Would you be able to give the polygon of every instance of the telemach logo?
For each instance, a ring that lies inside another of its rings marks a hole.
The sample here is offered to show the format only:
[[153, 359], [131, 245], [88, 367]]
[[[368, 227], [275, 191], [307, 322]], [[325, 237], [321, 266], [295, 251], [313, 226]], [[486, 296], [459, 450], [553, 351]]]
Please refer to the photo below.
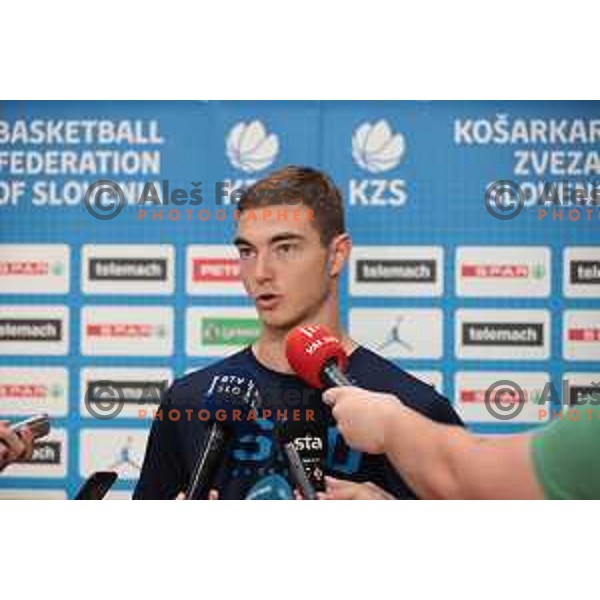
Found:
[[0, 319], [0, 341], [28, 341], [35, 342], [62, 341], [62, 321], [59, 319]]
[[376, 282], [407, 283], [435, 283], [437, 279], [437, 266], [436, 261], [423, 259], [385, 260], [387, 259], [359, 259], [356, 263], [356, 274], [357, 282], [364, 283]]
[[201, 338], [202, 344], [209, 345], [219, 345], [244, 346], [252, 343], [260, 336], [260, 326], [257, 319], [247, 318], [216, 318], [206, 317], [202, 320], [201, 329]]
[[105, 394], [107, 387], [107, 383], [118, 390], [118, 401], [125, 404], [160, 403], [168, 386], [168, 380], [152, 381], [121, 381], [91, 380], [88, 385], [88, 400], [92, 403], [105, 403], [107, 400]]
[[600, 328], [586, 327], [588, 328], [570, 328], [568, 331], [568, 337], [569, 341], [590, 342], [600, 342]]
[[497, 346], [544, 346], [544, 332], [542, 324], [508, 323], [474, 323], [466, 322], [462, 324], [462, 335], [464, 345]]
[[95, 281], [105, 281], [109, 280], [118, 281], [167, 281], [167, 260], [163, 258], [142, 258], [138, 259], [122, 258], [91, 258], [89, 264], [90, 280]]
[[576, 405], [581, 404], [590, 405], [596, 405], [600, 404], [600, 385], [574, 385], [569, 388], [569, 405]]
[[570, 284], [593, 284], [597, 285], [600, 284], [600, 261], [592, 260], [573, 260], [570, 264]]
[[541, 279], [546, 275], [546, 271], [543, 265], [505, 264], [467, 264], [462, 264], [461, 271], [462, 277], [469, 278], [473, 278], [520, 279], [525, 279], [530, 278], [537, 279]]
[[61, 464], [62, 449], [62, 445], [60, 441], [41, 441], [35, 443], [34, 446], [32, 456], [28, 460], [20, 461], [24, 464], [55, 465]]
[[227, 282], [238, 281], [240, 278], [240, 266], [239, 259], [219, 258], [194, 258], [192, 264], [194, 282]]

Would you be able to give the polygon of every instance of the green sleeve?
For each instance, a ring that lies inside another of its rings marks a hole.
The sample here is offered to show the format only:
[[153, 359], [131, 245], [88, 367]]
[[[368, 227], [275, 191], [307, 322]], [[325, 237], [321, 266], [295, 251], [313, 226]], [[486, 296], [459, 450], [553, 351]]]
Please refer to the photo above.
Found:
[[562, 414], [562, 419], [555, 422], [534, 435], [531, 445], [534, 466], [538, 480], [547, 499], [600, 499], [600, 406], [584, 406], [573, 408], [566, 414]]

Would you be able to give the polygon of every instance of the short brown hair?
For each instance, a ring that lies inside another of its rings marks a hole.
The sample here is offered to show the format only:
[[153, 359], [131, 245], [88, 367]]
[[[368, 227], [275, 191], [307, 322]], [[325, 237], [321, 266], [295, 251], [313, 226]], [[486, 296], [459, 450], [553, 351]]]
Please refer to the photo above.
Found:
[[240, 213], [248, 209], [267, 205], [290, 204], [303, 204], [314, 211], [314, 224], [318, 232], [323, 245], [328, 245], [335, 236], [345, 232], [343, 200], [340, 191], [326, 174], [313, 168], [290, 165], [271, 173], [251, 186], [242, 194], [238, 206]]

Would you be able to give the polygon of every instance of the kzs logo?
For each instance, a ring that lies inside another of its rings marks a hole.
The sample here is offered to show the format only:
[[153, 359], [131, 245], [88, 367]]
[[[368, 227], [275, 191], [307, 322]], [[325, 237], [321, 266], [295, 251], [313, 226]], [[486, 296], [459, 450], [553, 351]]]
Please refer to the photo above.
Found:
[[[395, 134], [387, 120], [383, 119], [375, 123], [367, 122], [362, 123], [354, 132], [352, 140], [352, 155], [357, 165], [372, 174], [379, 174], [390, 171], [399, 165], [405, 153], [406, 147], [404, 136], [400, 133]], [[351, 205], [368, 206], [403, 206], [407, 199], [406, 182], [402, 179], [350, 179], [349, 199]]]
[[232, 166], [247, 173], [254, 173], [262, 170], [272, 165], [276, 158], [279, 150], [279, 140], [276, 134], [268, 134], [264, 124], [257, 119], [249, 123], [243, 122], [237, 123], [229, 132], [226, 143], [226, 154]]

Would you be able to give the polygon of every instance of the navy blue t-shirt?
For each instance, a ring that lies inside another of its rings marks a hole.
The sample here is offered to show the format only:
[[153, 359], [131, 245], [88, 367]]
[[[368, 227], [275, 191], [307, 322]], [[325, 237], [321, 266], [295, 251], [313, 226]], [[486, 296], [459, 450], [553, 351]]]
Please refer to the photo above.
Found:
[[[239, 372], [249, 374], [256, 382], [259, 390], [282, 390], [288, 412], [298, 408], [303, 416], [307, 408], [316, 409], [316, 418], [325, 420], [327, 428], [327, 447], [326, 474], [337, 478], [360, 482], [372, 482], [399, 499], [415, 498], [414, 494], [384, 456], [364, 454], [349, 448], [337, 430], [329, 408], [321, 400], [321, 391], [308, 387], [298, 376], [276, 372], [262, 365], [255, 357], [250, 346], [241, 351], [208, 367], [191, 373], [175, 381], [166, 394], [161, 405], [162, 419], [154, 419], [139, 480], [133, 499], [171, 499], [186, 489], [207, 429], [206, 423], [196, 418], [172, 420], [166, 417], [171, 409], [178, 408], [184, 417], [186, 407], [201, 407], [206, 392], [215, 376]], [[217, 475], [215, 485], [221, 499], [245, 499], [259, 488], [262, 480], [269, 481], [278, 475], [290, 482], [287, 464], [275, 434], [277, 409], [273, 408], [273, 418], [259, 419], [234, 425], [234, 439]], [[461, 421], [447, 400], [428, 385], [364, 347], [359, 346], [351, 353], [346, 373], [355, 384], [370, 390], [394, 394], [410, 407], [437, 422], [462, 425]]]

